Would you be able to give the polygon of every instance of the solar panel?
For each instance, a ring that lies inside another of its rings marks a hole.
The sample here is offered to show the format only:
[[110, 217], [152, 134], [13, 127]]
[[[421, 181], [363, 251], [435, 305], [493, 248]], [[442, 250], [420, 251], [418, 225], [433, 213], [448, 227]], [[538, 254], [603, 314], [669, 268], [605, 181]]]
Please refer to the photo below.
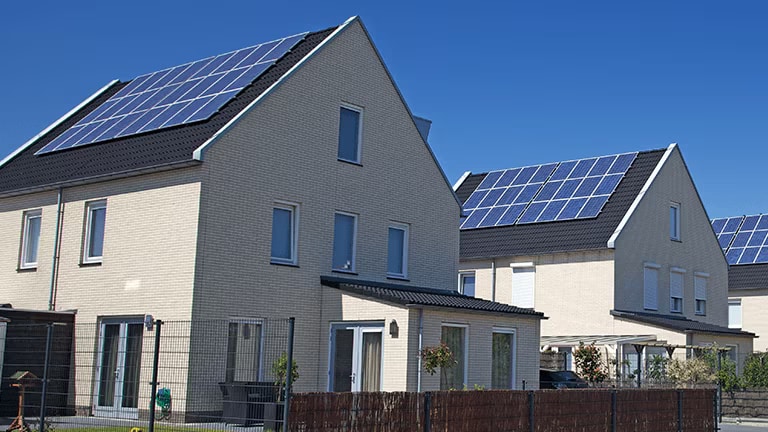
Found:
[[36, 153], [38, 155], [184, 124], [205, 120], [209, 118], [299, 42], [307, 33], [303, 33], [262, 44], [137, 77], [101, 105]]
[[467, 216], [461, 224], [461, 229], [466, 229], [519, 224], [556, 221], [596, 217], [615, 190], [636, 157], [637, 153], [622, 154], [489, 172], [464, 204], [463, 209]]
[[763, 214], [716, 219], [712, 220], [713, 229], [717, 235], [721, 246], [726, 254], [726, 258], [731, 265], [741, 264], [768, 263], [768, 215]]

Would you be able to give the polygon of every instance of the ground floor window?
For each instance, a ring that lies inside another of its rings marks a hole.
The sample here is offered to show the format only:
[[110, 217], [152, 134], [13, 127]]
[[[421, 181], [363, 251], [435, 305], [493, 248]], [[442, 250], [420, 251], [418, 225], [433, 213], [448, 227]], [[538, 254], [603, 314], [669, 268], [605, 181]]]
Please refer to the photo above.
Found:
[[242, 381], [260, 381], [262, 374], [261, 366], [262, 362], [262, 321], [254, 319], [234, 319], [229, 322], [228, 329], [227, 352], [225, 382]]
[[330, 375], [329, 390], [336, 392], [381, 391], [382, 375], [382, 360], [384, 323], [339, 323], [331, 325], [330, 368]]
[[441, 377], [440, 390], [446, 390], [454, 389], [459, 390], [464, 389], [467, 383], [466, 380], [467, 355], [466, 342], [466, 326], [449, 324], [444, 324], [442, 328], [441, 341], [449, 346], [457, 363], [455, 366], [441, 370]]
[[95, 414], [116, 417], [135, 418], [138, 414], [139, 392], [144, 325], [141, 319], [132, 320], [106, 319], [101, 322], [99, 330], [99, 348], [97, 355], [96, 389], [94, 395]]
[[494, 329], [492, 336], [492, 389], [515, 389], [515, 331], [511, 329]]

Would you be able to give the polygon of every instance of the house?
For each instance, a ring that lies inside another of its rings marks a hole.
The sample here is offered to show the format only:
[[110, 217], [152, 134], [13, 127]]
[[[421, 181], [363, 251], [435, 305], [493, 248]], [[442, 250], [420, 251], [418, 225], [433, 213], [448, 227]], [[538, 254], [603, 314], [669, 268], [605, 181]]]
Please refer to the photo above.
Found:
[[[98, 339], [98, 350], [78, 350], [77, 364], [94, 364], [100, 380], [78, 379], [77, 410], [84, 414], [127, 417], [138, 416], [137, 398], [119, 399], [116, 389], [147, 396], [152, 345], [142, 338], [142, 317], [193, 323], [176, 333], [177, 352], [188, 352], [174, 373], [173, 383], [174, 411], [187, 413], [187, 419], [221, 413], [220, 381], [275, 381], [270, 369], [280, 352], [261, 350], [271, 321], [296, 317], [295, 358], [301, 374], [296, 391], [411, 391], [472, 386], [515, 388], [537, 384], [540, 312], [458, 294], [454, 288], [458, 262], [460, 205], [426, 141], [430, 123], [412, 115], [360, 19], [354, 16], [338, 27], [293, 36], [142, 76], [126, 82], [112, 81], [0, 162], [0, 232], [5, 241], [0, 249], [0, 299], [23, 309], [77, 310], [76, 323], [99, 323], [95, 327], [76, 325], [76, 341]], [[442, 378], [422, 372], [419, 350], [443, 340], [451, 346], [459, 364]], [[130, 381], [111, 370], [118, 364], [141, 364]]]
[[765, 311], [768, 306], [768, 244], [766, 240], [768, 233], [768, 214], [712, 219], [712, 226], [729, 263], [728, 284], [729, 327], [738, 329], [745, 328], [755, 332], [761, 337], [754, 342], [754, 350], [765, 351], [768, 347], [768, 321], [765, 317]]
[[709, 224], [709, 220], [678, 146], [672, 143], [669, 148], [568, 161], [476, 174], [467, 173], [454, 186], [465, 210], [461, 230], [459, 285], [464, 294], [541, 311], [550, 318], [542, 323], [542, 346], [569, 352], [581, 342], [605, 346], [611, 360], [620, 359], [626, 374], [636, 370], [636, 344], [648, 355], [665, 353], [665, 348], [642, 345], [698, 346], [716, 343], [733, 347], [732, 352], [751, 352], [753, 334], [728, 327], [728, 266]]

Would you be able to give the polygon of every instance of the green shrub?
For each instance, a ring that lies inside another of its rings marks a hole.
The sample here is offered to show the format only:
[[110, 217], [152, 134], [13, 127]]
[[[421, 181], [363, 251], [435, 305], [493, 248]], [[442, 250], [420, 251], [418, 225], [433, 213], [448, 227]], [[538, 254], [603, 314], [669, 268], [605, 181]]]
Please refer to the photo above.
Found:
[[745, 387], [756, 388], [768, 388], [768, 352], [757, 352], [747, 356], [744, 366], [743, 379], [743, 383]]

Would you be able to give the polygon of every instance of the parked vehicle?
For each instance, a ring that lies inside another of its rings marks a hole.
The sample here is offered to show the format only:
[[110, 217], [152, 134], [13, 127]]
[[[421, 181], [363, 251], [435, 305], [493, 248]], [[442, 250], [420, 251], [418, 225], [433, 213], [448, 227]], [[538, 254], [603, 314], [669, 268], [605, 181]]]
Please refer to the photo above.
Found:
[[561, 371], [541, 369], [540, 372], [540, 389], [556, 389], [579, 388], [587, 388], [588, 386], [587, 382], [580, 377], [575, 373], [571, 371]]

